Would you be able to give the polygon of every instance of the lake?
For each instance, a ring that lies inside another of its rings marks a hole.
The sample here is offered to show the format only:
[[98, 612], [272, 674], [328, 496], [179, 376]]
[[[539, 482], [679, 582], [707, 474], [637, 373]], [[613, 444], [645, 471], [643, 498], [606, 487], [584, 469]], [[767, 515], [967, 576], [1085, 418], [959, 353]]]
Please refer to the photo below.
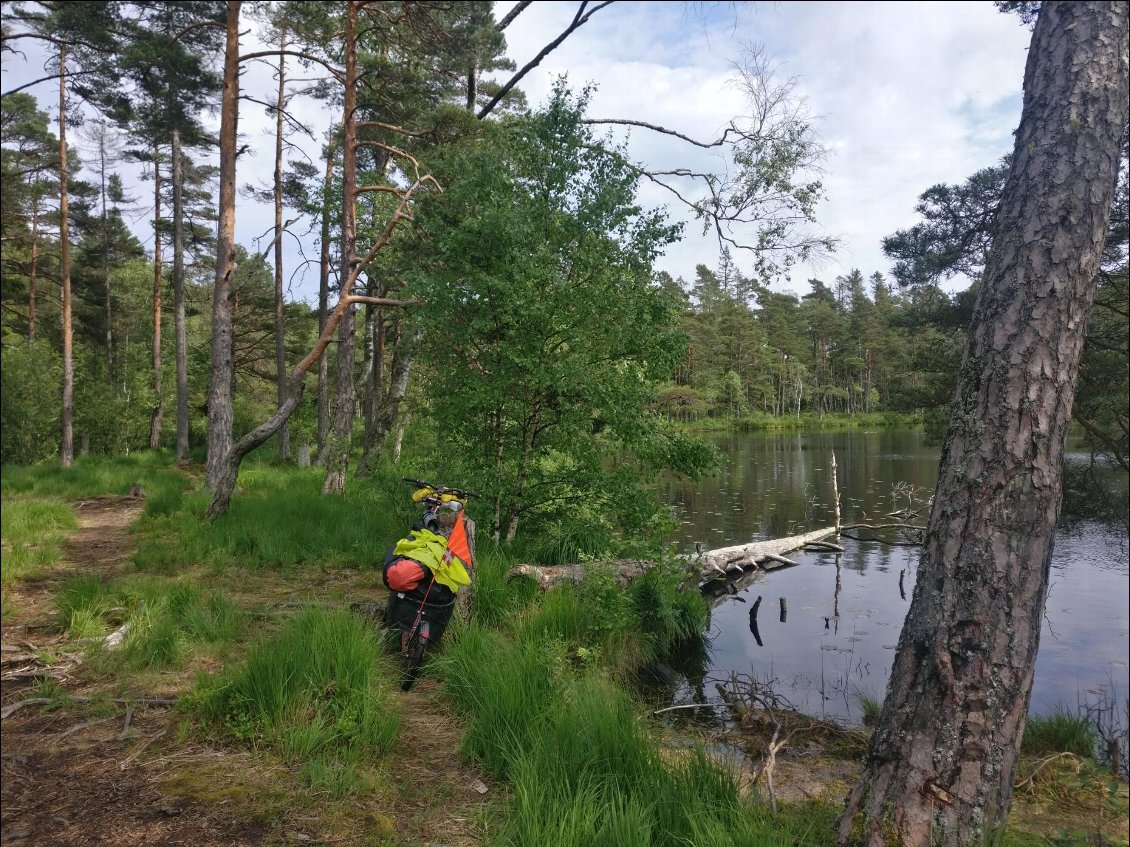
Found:
[[[714, 684], [736, 673], [774, 681], [774, 689], [804, 713], [853, 725], [861, 720], [860, 695], [881, 701], [917, 574], [919, 547], [879, 543], [874, 536], [900, 541], [898, 533], [858, 531], [859, 540], [841, 538], [845, 553], [789, 553], [799, 565], [762, 573], [750, 584], [716, 593], [707, 642], [660, 667], [659, 700], [672, 704], [718, 701]], [[843, 523], [891, 523], [888, 514], [908, 506], [914, 496], [922, 503], [932, 495], [937, 473], [938, 449], [924, 445], [921, 432], [885, 431], [711, 435], [725, 462], [718, 473], [698, 483], [664, 479], [659, 489], [681, 523], [674, 540], [683, 551], [693, 551], [696, 541], [708, 549], [789, 535], [834, 524], [831, 455], [836, 454]], [[1130, 683], [1127, 661], [1130, 644], [1130, 570], [1125, 527], [1087, 523], [1057, 533], [1030, 710], [1037, 714], [1111, 697], [1124, 705]], [[929, 518], [925, 507], [918, 524]]]

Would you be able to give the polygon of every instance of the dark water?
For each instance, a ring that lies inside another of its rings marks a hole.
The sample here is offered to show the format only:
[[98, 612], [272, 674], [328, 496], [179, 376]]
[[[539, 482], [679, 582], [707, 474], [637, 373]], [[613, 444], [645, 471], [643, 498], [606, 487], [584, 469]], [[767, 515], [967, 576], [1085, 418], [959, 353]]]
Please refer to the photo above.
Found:
[[[845, 553], [790, 553], [800, 566], [763, 573], [755, 582], [715, 598], [707, 647], [673, 659], [663, 670], [665, 699], [675, 704], [718, 700], [714, 684], [736, 673], [774, 681], [774, 689], [806, 713], [856, 724], [860, 718], [860, 695], [881, 701], [917, 573], [918, 547], [877, 543], [874, 533], [859, 530], [860, 540], [840, 539]], [[920, 433], [906, 431], [852, 432], [837, 433], [726, 435], [714, 440], [726, 459], [720, 473], [697, 484], [667, 480], [661, 492], [676, 509], [682, 526], [674, 539], [687, 551], [700, 541], [708, 549], [803, 532], [834, 524], [830, 458], [835, 450], [844, 523], [890, 523], [889, 513], [929, 499], [936, 479], [938, 452], [923, 445]], [[1039, 713], [1111, 697], [1123, 704], [1130, 684], [1127, 661], [1130, 642], [1130, 575], [1125, 529], [1088, 523], [1057, 534], [1049, 594], [1034, 681], [1032, 712]], [[882, 537], [899, 541], [898, 533], [882, 532]], [[755, 628], [750, 615], [759, 597]]]

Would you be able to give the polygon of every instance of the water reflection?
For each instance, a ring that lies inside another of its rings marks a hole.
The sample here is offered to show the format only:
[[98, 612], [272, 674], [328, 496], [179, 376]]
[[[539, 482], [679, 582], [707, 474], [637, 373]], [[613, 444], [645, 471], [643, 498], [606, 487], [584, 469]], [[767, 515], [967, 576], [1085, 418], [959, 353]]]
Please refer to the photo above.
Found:
[[[707, 702], [703, 695], [732, 672], [774, 681], [777, 691], [808, 714], [851, 722], [861, 720], [860, 697], [882, 698], [917, 571], [918, 547], [884, 545], [861, 534], [859, 540], [841, 539], [844, 552], [789, 554], [800, 566], [747, 575], [734, 584], [709, 586], [712, 614], [708, 643], [688, 664], [673, 658], [663, 685], [673, 702]], [[683, 522], [675, 540], [689, 551], [697, 540], [710, 548], [791, 534], [833, 524], [830, 457], [836, 451], [844, 522], [890, 523], [888, 515], [906, 506], [907, 485], [927, 495], [933, 490], [938, 460], [936, 450], [924, 446], [918, 432], [728, 435], [715, 440], [727, 460], [721, 472], [697, 486], [669, 479], [661, 484], [665, 497], [678, 507]], [[1057, 536], [1044, 629], [1036, 669], [1031, 707], [1038, 712], [1108, 694], [1125, 699], [1130, 680], [1126, 662], [1130, 635], [1130, 574], [1125, 533], [1085, 523]]]

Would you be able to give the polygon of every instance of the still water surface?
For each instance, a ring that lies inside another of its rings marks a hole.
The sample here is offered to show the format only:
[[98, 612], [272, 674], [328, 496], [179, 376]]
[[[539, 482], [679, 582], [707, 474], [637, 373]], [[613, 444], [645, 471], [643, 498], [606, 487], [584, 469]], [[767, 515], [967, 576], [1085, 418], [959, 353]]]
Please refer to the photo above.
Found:
[[[881, 544], [859, 530], [860, 540], [840, 539], [845, 553], [790, 553], [799, 566], [762, 573], [755, 582], [715, 596], [707, 644], [662, 667], [670, 703], [717, 701], [714, 683], [735, 672], [774, 682], [774, 689], [806, 713], [853, 724], [860, 720], [859, 695], [882, 700], [900, 630], [910, 602], [918, 565], [918, 547]], [[708, 549], [793, 534], [834, 524], [830, 458], [835, 450], [844, 523], [890, 523], [887, 514], [907, 506], [909, 486], [924, 501], [932, 495], [937, 471], [938, 449], [925, 446], [920, 433], [908, 431], [849, 432], [808, 434], [732, 434], [712, 439], [725, 458], [721, 471], [698, 484], [669, 480], [660, 484], [663, 497], [676, 508], [681, 525], [674, 540], [688, 552], [699, 541]], [[1031, 706], [1036, 714], [1113, 695], [1120, 704], [1127, 697], [1130, 633], [1130, 569], [1125, 528], [1086, 524], [1058, 532]], [[755, 626], [750, 617], [757, 603]]]

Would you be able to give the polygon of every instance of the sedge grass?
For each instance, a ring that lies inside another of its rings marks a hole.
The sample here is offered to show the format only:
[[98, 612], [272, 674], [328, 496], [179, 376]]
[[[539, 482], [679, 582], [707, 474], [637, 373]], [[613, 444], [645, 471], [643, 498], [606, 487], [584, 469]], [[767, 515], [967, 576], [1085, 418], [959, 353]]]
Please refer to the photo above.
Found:
[[208, 523], [200, 519], [209, 501], [206, 494], [182, 494], [179, 508], [147, 513], [140, 524], [141, 543], [135, 561], [139, 568], [158, 573], [170, 573], [184, 566], [207, 564], [215, 568], [286, 569], [308, 565], [374, 567], [383, 560], [386, 547], [412, 522], [403, 489], [391, 490], [392, 483], [384, 479], [353, 485], [346, 497], [327, 497], [321, 493], [321, 471], [258, 466], [240, 475], [241, 493], [233, 500], [228, 514]]

